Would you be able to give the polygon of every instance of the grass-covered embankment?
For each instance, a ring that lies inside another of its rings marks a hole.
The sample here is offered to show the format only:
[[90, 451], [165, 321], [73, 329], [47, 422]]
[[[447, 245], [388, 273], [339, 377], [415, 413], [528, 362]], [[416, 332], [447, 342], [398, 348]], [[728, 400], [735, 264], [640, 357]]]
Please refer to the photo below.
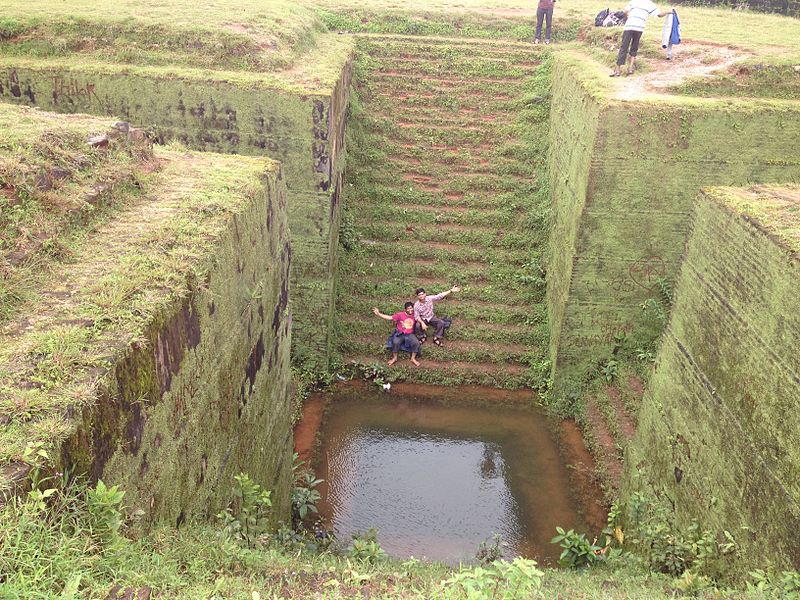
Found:
[[[3, 496], [32, 466], [72, 469], [125, 484], [132, 504], [147, 511], [147, 519], [181, 520], [214, 507], [213, 487], [243, 467], [242, 460], [256, 460], [261, 478], [276, 491], [276, 508], [287, 508], [291, 436], [287, 403], [289, 380], [289, 332], [287, 323], [289, 248], [285, 193], [276, 162], [163, 149], [154, 154], [142, 132], [121, 124], [114, 129], [92, 117], [61, 117], [28, 109], [0, 108], [7, 121], [21, 124], [0, 149], [3, 229], [13, 245], [2, 253], [4, 271], [0, 326], [0, 459]], [[256, 441], [254, 429], [265, 437]]]

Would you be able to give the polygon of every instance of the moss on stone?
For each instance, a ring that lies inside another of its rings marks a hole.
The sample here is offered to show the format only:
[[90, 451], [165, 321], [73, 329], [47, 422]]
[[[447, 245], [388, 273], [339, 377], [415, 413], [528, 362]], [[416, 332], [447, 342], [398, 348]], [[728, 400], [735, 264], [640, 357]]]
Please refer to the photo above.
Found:
[[[64, 465], [124, 487], [132, 506], [145, 509], [152, 518], [175, 522], [208, 515], [225, 503], [233, 475], [244, 470], [274, 492], [276, 514], [285, 518], [288, 513], [291, 449], [289, 402], [289, 351], [288, 284], [290, 256], [284, 182], [276, 164], [269, 160], [160, 150], [158, 170], [137, 166], [143, 193], [122, 201], [114, 218], [76, 241], [68, 263], [47, 263], [48, 276], [21, 307], [23, 317], [6, 322], [0, 332], [0, 386], [3, 398], [2, 463], [23, 460], [27, 446], [40, 444]], [[52, 116], [42, 116], [42, 128], [52, 126]]]
[[800, 263], [796, 254], [766, 226], [748, 217], [760, 207], [759, 189], [764, 189], [763, 215], [776, 208], [776, 199], [795, 192], [767, 185], [763, 188], [713, 189], [699, 195], [675, 292], [675, 305], [640, 412], [639, 431], [627, 458], [628, 479], [624, 499], [637, 490], [656, 495], [672, 507], [676, 524], [687, 525], [693, 520], [716, 532], [730, 531], [737, 543], [736, 563], [742, 573], [756, 567], [798, 568], [800, 561], [795, 535], [800, 523], [800, 450], [799, 425], [796, 408], [800, 400], [799, 303]]
[[[672, 282], [684, 244], [697, 190], [704, 185], [743, 185], [749, 182], [795, 182], [800, 180], [800, 154], [796, 141], [800, 133], [800, 106], [797, 102], [702, 99], [678, 97], [645, 98], [640, 101], [612, 100], [590, 71], [587, 90], [580, 92], [585, 78], [578, 59], [565, 60], [564, 78], [575, 78], [571, 98], [560, 97], [566, 106], [589, 106], [575, 116], [577, 126], [598, 131], [575, 176], [566, 158], [553, 165], [555, 231], [568, 230], [559, 223], [571, 223], [576, 236], [556, 234], [565, 241], [550, 268], [553, 368], [557, 395], [575, 395], [601, 362], [609, 358], [617, 336], [653, 339], [660, 333], [656, 323], [648, 323], [640, 305], [659, 294], [659, 281]], [[581, 182], [586, 177], [585, 195], [566, 192], [559, 178]], [[569, 124], [554, 121], [554, 134]], [[559, 82], [556, 89], [565, 89], [566, 83]]]

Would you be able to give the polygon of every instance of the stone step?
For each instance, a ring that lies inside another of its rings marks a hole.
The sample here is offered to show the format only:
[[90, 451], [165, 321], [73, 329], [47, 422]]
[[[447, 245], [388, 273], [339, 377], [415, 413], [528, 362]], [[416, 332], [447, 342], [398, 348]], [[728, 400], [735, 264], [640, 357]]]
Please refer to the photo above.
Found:
[[[453, 340], [445, 339], [441, 348], [432, 343], [433, 331], [431, 327], [428, 339], [421, 347], [422, 356], [438, 362], [476, 362], [498, 364], [521, 365], [526, 366], [531, 358], [539, 354], [539, 350], [520, 344], [485, 342], [478, 340]], [[385, 326], [382, 335], [353, 338], [345, 338], [340, 345], [340, 350], [347, 355], [374, 355], [379, 358], [387, 352], [386, 345], [387, 339], [392, 330]]]
[[526, 368], [518, 365], [501, 365], [493, 363], [469, 362], [443, 361], [420, 359], [420, 366], [416, 367], [411, 364], [406, 354], [402, 353], [397, 363], [391, 367], [385, 366], [389, 355], [387, 350], [386, 356], [356, 355], [345, 356], [345, 364], [382, 365], [392, 374], [402, 381], [447, 385], [451, 382], [467, 385], [482, 385], [514, 389], [527, 387], [531, 379]]

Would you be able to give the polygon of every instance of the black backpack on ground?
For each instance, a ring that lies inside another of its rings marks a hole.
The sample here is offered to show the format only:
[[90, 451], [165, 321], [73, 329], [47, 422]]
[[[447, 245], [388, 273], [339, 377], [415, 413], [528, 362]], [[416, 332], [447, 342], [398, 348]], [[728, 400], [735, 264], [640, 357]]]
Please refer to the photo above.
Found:
[[604, 21], [611, 11], [607, 8], [598, 13], [595, 19], [595, 26], [602, 27]]

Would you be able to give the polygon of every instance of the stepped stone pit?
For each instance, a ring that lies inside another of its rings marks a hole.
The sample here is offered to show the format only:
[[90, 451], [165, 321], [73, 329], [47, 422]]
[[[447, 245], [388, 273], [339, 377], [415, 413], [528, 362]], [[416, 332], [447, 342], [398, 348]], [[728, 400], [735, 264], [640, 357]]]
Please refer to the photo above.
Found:
[[270, 160], [152, 149], [142, 132], [120, 122], [114, 129], [107, 120], [77, 115], [68, 117], [0, 104], [0, 180], [2, 184], [3, 274], [0, 352], [3, 423], [0, 436], [3, 493], [8, 493], [45, 451], [60, 467], [122, 485], [128, 506], [145, 510], [147, 518], [179, 523], [188, 518], [208, 516], [226, 504], [233, 475], [245, 470], [272, 488], [277, 517], [288, 512], [291, 444], [288, 366], [290, 343], [288, 296], [290, 259], [285, 185], [278, 164]]
[[[793, 28], [776, 26], [774, 45], [732, 47], [732, 33], [713, 31], [681, 60], [652, 69], [642, 79], [608, 80], [608, 33], [580, 30], [578, 20], [559, 19], [555, 45], [533, 45], [516, 8], [493, 15], [403, 14], [350, 8], [335, 12], [282, 2], [246, 2], [237, 14], [223, 14], [226, 2], [202, 5], [185, 0], [19, 6], [0, 0], [0, 100], [16, 106], [0, 105], [0, 404], [0, 490], [13, 494], [30, 470], [47, 461], [123, 486], [130, 506], [144, 509], [147, 521], [181, 522], [214, 514], [229, 499], [231, 478], [243, 470], [272, 492], [276, 519], [288, 518], [291, 481], [291, 357], [304, 377], [348, 365], [379, 380], [526, 389], [526, 402], [546, 403], [573, 441], [582, 436], [600, 466], [584, 460], [583, 480], [602, 480], [610, 502], [645, 491], [670, 502], [669, 519], [742, 535], [747, 567], [800, 566], [790, 535], [800, 525], [796, 409], [798, 403], [797, 188], [800, 177], [800, 108]], [[385, 371], [387, 324], [369, 311], [396, 312], [420, 285], [432, 294], [460, 285], [436, 310], [455, 319], [443, 348], [425, 344], [419, 369], [403, 361]], [[770, 73], [791, 76], [762, 88]], [[765, 31], [776, 22], [753, 18]]]

